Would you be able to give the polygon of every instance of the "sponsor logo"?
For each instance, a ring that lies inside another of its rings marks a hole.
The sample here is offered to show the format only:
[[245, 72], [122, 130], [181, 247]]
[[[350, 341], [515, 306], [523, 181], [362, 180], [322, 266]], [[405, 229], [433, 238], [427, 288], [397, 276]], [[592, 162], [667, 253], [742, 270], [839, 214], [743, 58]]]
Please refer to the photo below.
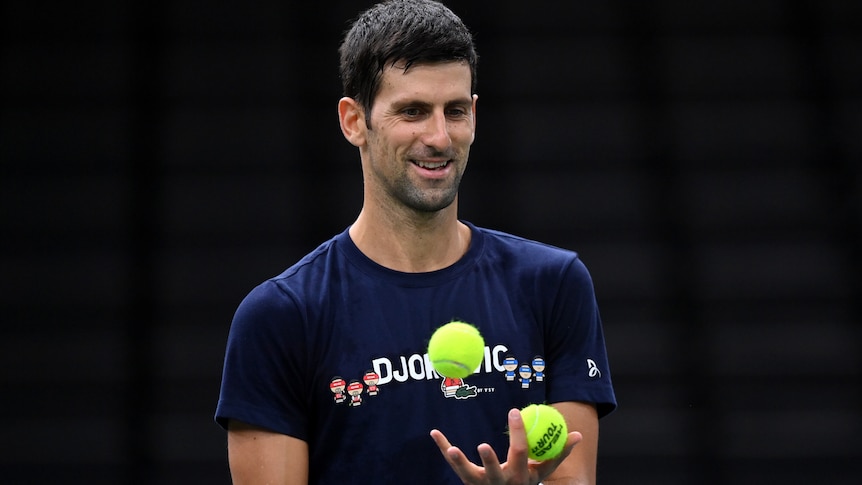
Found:
[[594, 360], [590, 359], [587, 359], [586, 362], [588, 366], [588, 376], [593, 379], [600, 378], [602, 374]]

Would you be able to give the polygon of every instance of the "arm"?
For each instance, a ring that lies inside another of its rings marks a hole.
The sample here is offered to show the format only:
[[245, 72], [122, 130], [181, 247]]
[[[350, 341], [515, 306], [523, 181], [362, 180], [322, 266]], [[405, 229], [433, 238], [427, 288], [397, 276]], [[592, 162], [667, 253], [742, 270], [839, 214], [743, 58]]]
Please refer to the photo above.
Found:
[[551, 404], [564, 415], [569, 431], [579, 431], [582, 435], [582, 439], [552, 473], [543, 481], [544, 485], [591, 485], [596, 483], [596, 474], [598, 443], [599, 421], [596, 409], [592, 404], [576, 402], [563, 402]]
[[283, 485], [306, 485], [308, 481], [308, 448], [306, 442], [293, 437], [246, 424], [232, 419], [228, 427], [228, 456], [233, 485], [260, 484]]

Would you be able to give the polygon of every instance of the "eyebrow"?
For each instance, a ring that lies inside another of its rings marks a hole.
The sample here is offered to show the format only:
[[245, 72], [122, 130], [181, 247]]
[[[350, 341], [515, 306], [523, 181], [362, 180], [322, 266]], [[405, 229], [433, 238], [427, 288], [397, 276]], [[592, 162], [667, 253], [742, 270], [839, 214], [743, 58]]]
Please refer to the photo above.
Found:
[[[413, 106], [427, 109], [432, 107], [435, 104], [429, 102], [410, 98], [406, 98], [401, 100], [397, 100], [392, 103], [392, 106], [396, 108], [400, 108], [408, 106]], [[447, 107], [452, 106], [467, 106], [472, 105], [472, 98], [459, 98], [448, 101], [443, 105]]]

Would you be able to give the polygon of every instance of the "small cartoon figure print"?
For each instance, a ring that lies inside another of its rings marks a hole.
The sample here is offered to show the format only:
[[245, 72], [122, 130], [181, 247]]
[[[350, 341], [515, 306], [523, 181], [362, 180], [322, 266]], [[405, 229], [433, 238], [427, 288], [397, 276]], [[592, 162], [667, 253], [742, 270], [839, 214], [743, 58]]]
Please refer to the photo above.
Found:
[[344, 379], [338, 376], [336, 376], [331, 380], [330, 385], [330, 389], [334, 396], [334, 403], [341, 403], [345, 401], [346, 397], [344, 393], [346, 383]]
[[347, 387], [347, 392], [351, 397], [349, 404], [351, 406], [358, 406], [362, 404], [362, 399], [361, 395], [365, 386], [357, 380], [352, 380]]
[[457, 378], [444, 377], [441, 381], [441, 391], [443, 392], [444, 396], [448, 398], [455, 397], [458, 389], [464, 385], [463, 379]]
[[363, 381], [367, 387], [367, 394], [371, 396], [376, 396], [379, 391], [377, 384], [379, 381], [379, 375], [375, 372], [371, 370], [367, 370], [363, 377]]
[[518, 361], [512, 356], [508, 354], [503, 361], [503, 366], [505, 370], [506, 381], [515, 381], [515, 372], [518, 367]]
[[544, 379], [545, 360], [540, 356], [537, 355], [533, 358], [532, 363], [532, 367], [534, 371], [535, 378], [537, 382], [542, 382]]
[[522, 364], [519, 368], [519, 373], [520, 377], [521, 387], [525, 389], [529, 388], [531, 380], [532, 374], [532, 370], [530, 366], [526, 364]]
[[478, 390], [476, 386], [467, 385], [463, 379], [457, 378], [452, 378], [444, 377], [441, 381], [441, 390], [445, 398], [466, 399], [478, 396]]

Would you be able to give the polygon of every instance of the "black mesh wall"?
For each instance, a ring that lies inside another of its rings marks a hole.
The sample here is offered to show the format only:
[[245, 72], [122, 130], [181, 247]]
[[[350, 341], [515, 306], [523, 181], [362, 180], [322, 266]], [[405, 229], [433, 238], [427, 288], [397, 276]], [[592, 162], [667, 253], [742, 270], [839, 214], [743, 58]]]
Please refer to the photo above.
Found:
[[[858, 276], [862, 271], [862, 3], [851, 1], [728, 0], [720, 2], [651, 0], [594, 2], [545, 1], [449, 2], [475, 33], [480, 54], [478, 132], [461, 195], [462, 218], [578, 251], [592, 272], [601, 305], [620, 409], [601, 423], [599, 482], [607, 484], [860, 483], [862, 439], [862, 295]], [[340, 136], [335, 109], [340, 93], [336, 50], [347, 21], [371, 2], [33, 1], [11, 0], [0, 5], [0, 202], [2, 291], [0, 483], [172, 484], [229, 483], [223, 432], [213, 422], [225, 340], [233, 311], [245, 293], [351, 223], [362, 203], [358, 153]]]

